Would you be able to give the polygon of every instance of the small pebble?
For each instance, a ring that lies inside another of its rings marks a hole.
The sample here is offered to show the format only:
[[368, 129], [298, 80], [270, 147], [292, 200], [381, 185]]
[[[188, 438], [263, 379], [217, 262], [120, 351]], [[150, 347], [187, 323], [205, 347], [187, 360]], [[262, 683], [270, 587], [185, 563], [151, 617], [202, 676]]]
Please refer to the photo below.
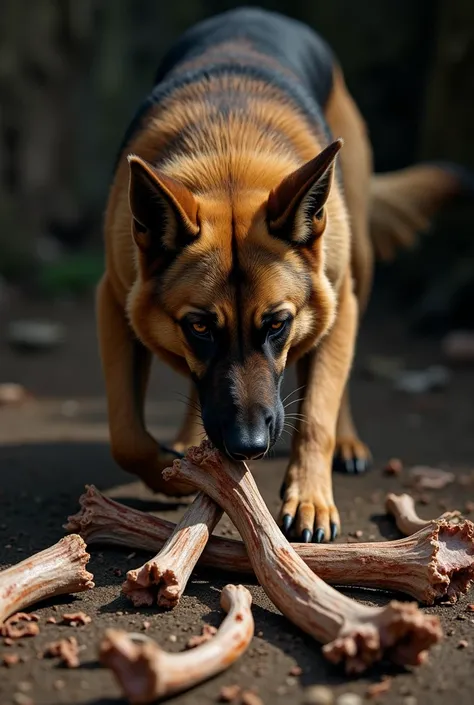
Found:
[[232, 684], [234, 685], [225, 686], [221, 688], [219, 695], [219, 702], [233, 703], [239, 698], [241, 691], [241, 687], [236, 684]]
[[332, 691], [328, 687], [322, 686], [310, 686], [304, 690], [302, 705], [333, 705], [334, 701], [334, 696]]
[[416, 697], [414, 696], [409, 696], [403, 699], [403, 705], [417, 705], [418, 702]]
[[396, 476], [400, 475], [403, 469], [403, 465], [401, 460], [397, 458], [393, 458], [389, 460], [384, 469], [384, 473], [388, 475]]
[[142, 629], [145, 631], [149, 629], [151, 625], [151, 622], [147, 620], [145, 620], [142, 625]]
[[55, 680], [53, 685], [56, 690], [62, 690], [66, 685], [65, 681], [60, 679], [56, 680]]
[[467, 501], [464, 506], [464, 511], [466, 514], [470, 514], [474, 512], [474, 502], [470, 501]]
[[34, 702], [32, 698], [24, 693], [19, 692], [14, 694], [13, 699], [15, 705], [34, 705]]
[[264, 705], [263, 700], [255, 693], [249, 690], [242, 691], [241, 700], [241, 705]]
[[285, 683], [290, 687], [296, 686], [297, 682], [296, 678], [289, 676], [291, 677], [287, 677]]
[[366, 695], [369, 698], [376, 698], [386, 693], [390, 690], [392, 683], [392, 678], [386, 678], [381, 681], [372, 684], [367, 688]]
[[469, 644], [468, 640], [462, 639], [458, 642], [457, 647], [459, 649], [464, 649], [468, 648]]
[[474, 612], [474, 604], [469, 604], [468, 606], [467, 604], [466, 610], [469, 612]]
[[136, 556], [136, 552], [133, 552], [128, 555], [127, 554], [126, 560], [130, 560], [134, 558]]
[[118, 616], [123, 616], [124, 612], [122, 611], [117, 611], [116, 614]]
[[362, 705], [363, 699], [359, 695], [355, 693], [348, 692], [339, 696], [336, 701], [336, 705]]
[[257, 633], [257, 637], [262, 638], [263, 636], [263, 631], [260, 631]]
[[11, 654], [7, 654], [3, 655], [2, 660], [3, 664], [7, 667], [11, 667], [19, 663], [20, 659], [19, 655], [14, 653], [9, 653]]
[[29, 691], [32, 690], [33, 686], [34, 685], [30, 682], [26, 681], [20, 681], [17, 686], [18, 690], [24, 693]]
[[56, 618], [52, 616], [46, 619], [46, 624], [56, 624], [57, 622]]
[[303, 671], [301, 667], [297, 665], [295, 665], [290, 669], [289, 674], [290, 676], [294, 676], [297, 677], [302, 675]]
[[177, 641], [177, 636], [175, 634], [171, 634], [170, 636], [169, 634], [168, 640], [173, 643], [176, 643]]

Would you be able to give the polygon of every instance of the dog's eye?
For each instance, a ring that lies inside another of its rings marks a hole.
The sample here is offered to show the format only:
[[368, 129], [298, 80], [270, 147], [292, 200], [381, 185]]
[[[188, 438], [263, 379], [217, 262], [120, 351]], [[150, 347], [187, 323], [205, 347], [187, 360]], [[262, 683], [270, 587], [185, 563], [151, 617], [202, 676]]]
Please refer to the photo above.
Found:
[[283, 326], [283, 321], [273, 321], [270, 326], [271, 330], [276, 331], [280, 330]]
[[192, 327], [193, 331], [199, 335], [204, 335], [209, 332], [209, 327], [203, 323], [201, 322], [194, 322], [193, 324], [192, 322]]

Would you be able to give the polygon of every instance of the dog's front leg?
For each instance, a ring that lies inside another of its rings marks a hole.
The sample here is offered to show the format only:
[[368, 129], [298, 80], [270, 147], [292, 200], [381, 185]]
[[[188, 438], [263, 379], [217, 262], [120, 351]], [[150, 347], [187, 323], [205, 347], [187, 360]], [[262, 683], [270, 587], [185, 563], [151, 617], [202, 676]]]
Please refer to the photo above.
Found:
[[294, 437], [291, 457], [283, 487], [283, 503], [279, 521], [286, 532], [293, 525], [297, 537], [303, 541], [333, 539], [340, 529], [339, 515], [334, 503], [332, 485], [332, 466], [337, 416], [344, 388], [349, 375], [354, 350], [357, 322], [357, 302], [352, 290], [351, 278], [348, 274], [340, 290], [337, 317], [331, 330], [316, 350], [311, 352], [298, 362], [299, 384], [305, 384], [304, 398], [300, 407], [301, 419]]
[[152, 490], [165, 492], [170, 495], [178, 495], [194, 493], [193, 488], [187, 485], [165, 482], [162, 478], [162, 470], [171, 465], [176, 455], [162, 451], [159, 445], [146, 429], [144, 417], [144, 406], [146, 390], [151, 364], [151, 354], [133, 335], [123, 310], [116, 300], [108, 279], [105, 275], [98, 287], [97, 296], [97, 314], [99, 339], [102, 364], [106, 385], [110, 437], [112, 454], [117, 463], [125, 470], [139, 476]]

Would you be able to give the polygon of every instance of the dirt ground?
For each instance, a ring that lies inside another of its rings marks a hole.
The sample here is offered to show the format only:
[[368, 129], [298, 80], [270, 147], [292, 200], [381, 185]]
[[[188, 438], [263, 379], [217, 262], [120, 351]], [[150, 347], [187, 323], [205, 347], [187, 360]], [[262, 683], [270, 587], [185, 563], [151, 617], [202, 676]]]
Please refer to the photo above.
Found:
[[[33, 394], [33, 401], [19, 408], [0, 408], [0, 567], [6, 567], [57, 541], [63, 534], [62, 525], [68, 515], [75, 512], [85, 483], [93, 483], [108, 495], [139, 508], [149, 510], [175, 521], [186, 508], [153, 495], [115, 466], [109, 455], [104, 393], [96, 347], [92, 303], [55, 305], [11, 303], [0, 310], [0, 382], [19, 381]], [[171, 651], [179, 651], [191, 635], [200, 633], [202, 623], [220, 624], [219, 591], [233, 576], [199, 570], [191, 580], [180, 606], [171, 612], [133, 608], [119, 593], [125, 571], [146, 561], [146, 554], [130, 555], [131, 551], [92, 546], [89, 567], [95, 576], [96, 589], [73, 598], [56, 599], [33, 609], [39, 615], [40, 635], [6, 646], [0, 642], [0, 704], [123, 703], [111, 674], [97, 665], [97, 645], [105, 629], [112, 626], [139, 632], [145, 619], [151, 623], [147, 633]], [[386, 379], [369, 380], [362, 370], [368, 355], [399, 356], [412, 368], [440, 362], [439, 342], [407, 339], [401, 320], [380, 312], [371, 313], [361, 336], [353, 384], [357, 419], [363, 436], [371, 445], [375, 460], [373, 471], [362, 477], [335, 475], [335, 494], [343, 522], [342, 542], [351, 531], [362, 530], [364, 539], [379, 540], [398, 536], [395, 527], [383, 514], [383, 496], [388, 490], [401, 491], [404, 481], [383, 475], [382, 468], [387, 459], [396, 455], [409, 467], [418, 463], [451, 469], [458, 477], [474, 471], [473, 401], [474, 397], [474, 370], [456, 370], [448, 387], [442, 392], [412, 397], [395, 391]], [[348, 678], [322, 658], [319, 646], [285, 620], [255, 583], [248, 584], [253, 596], [256, 634], [246, 655], [224, 674], [171, 701], [177, 705], [216, 703], [221, 686], [237, 683], [256, 690], [266, 705], [303, 702], [303, 689], [312, 684], [328, 684], [337, 696], [348, 691], [365, 697], [368, 685], [387, 673], [393, 676], [392, 687], [382, 700], [387, 704], [436, 705], [452, 699], [459, 705], [471, 703], [474, 683], [474, 620], [466, 609], [474, 594], [454, 606], [441, 606], [427, 610], [440, 615], [446, 636], [443, 644], [432, 651], [429, 663], [412, 672], [384, 666], [359, 679]], [[4, 341], [4, 325], [8, 320], [39, 316], [65, 322], [68, 337], [62, 348], [42, 354], [20, 354], [11, 350]], [[159, 439], [170, 440], [184, 407], [177, 392], [187, 392], [183, 381], [158, 365], [154, 373], [148, 419]], [[255, 477], [272, 512], [277, 513], [279, 487], [286, 464], [287, 442], [278, 447], [271, 459], [254, 464]], [[442, 508], [464, 508], [467, 500], [474, 500], [473, 489], [457, 481], [445, 489], [430, 493], [419, 512], [427, 517], [439, 514]], [[81, 647], [79, 669], [62, 669], [56, 659], [41, 660], [37, 655], [49, 641], [74, 634]], [[81, 609], [93, 618], [90, 624], [76, 628], [45, 623], [48, 617]], [[385, 604], [390, 597], [386, 594], [352, 589], [351, 596], [368, 604]], [[18, 653], [22, 662], [10, 668], [1, 665], [3, 654]], [[300, 677], [289, 675], [295, 664], [303, 669]], [[289, 374], [285, 387], [291, 392], [294, 378]], [[224, 521], [217, 531], [233, 531]], [[461, 639], [467, 640], [468, 648], [458, 648]]]

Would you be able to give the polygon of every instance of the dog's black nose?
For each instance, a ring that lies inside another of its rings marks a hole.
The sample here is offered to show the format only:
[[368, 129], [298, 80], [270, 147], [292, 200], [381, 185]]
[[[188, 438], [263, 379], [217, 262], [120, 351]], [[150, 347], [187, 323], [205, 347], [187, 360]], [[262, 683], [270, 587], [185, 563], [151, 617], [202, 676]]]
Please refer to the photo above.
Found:
[[267, 451], [270, 445], [270, 436], [273, 419], [271, 414], [265, 414], [251, 424], [236, 424], [231, 427], [223, 429], [223, 439], [225, 451], [230, 458], [234, 460], [241, 461], [261, 458]]

